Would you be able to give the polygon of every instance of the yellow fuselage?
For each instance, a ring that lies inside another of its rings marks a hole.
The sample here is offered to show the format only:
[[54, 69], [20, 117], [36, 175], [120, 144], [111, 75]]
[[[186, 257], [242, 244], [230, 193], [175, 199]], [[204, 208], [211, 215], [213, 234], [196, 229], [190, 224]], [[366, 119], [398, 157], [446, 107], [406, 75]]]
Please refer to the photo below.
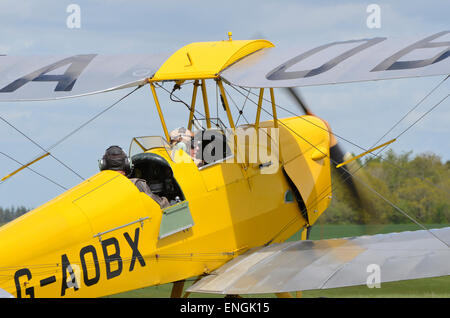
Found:
[[[160, 206], [144, 193], [139, 191], [128, 178], [114, 171], [104, 171], [97, 174], [47, 203], [0, 228], [0, 287], [17, 297], [96, 297], [148, 286], [167, 283], [209, 273], [231, 259], [251, 248], [285, 240], [304, 227], [312, 224], [328, 205], [331, 197], [329, 157], [318, 158], [316, 149], [324, 149], [328, 155], [329, 137], [323, 122], [315, 117], [305, 117], [280, 120], [306, 138], [307, 142], [284, 127], [279, 127], [280, 167], [275, 173], [263, 174], [258, 164], [219, 163], [200, 169], [191, 161], [175, 163], [164, 148], [155, 148], [149, 151], [164, 157], [170, 164], [174, 175], [186, 198], [194, 223], [192, 227], [160, 239], [158, 238], [162, 214]], [[302, 214], [296, 200], [286, 200], [286, 193], [294, 191], [287, 181], [288, 174], [301, 194], [307, 208], [308, 216]], [[261, 123], [261, 127], [273, 127], [272, 121]]]

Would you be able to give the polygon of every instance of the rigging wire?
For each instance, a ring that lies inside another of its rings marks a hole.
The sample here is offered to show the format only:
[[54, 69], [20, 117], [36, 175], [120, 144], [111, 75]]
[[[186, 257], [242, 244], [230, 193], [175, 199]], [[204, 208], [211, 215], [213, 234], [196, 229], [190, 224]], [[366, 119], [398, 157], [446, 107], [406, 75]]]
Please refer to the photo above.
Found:
[[[246, 102], [249, 98], [248, 99], [249, 94], [248, 94], [244, 103], [244, 105], [240, 111], [239, 108], [237, 104], [234, 100], [231, 95], [227, 90], [225, 86], [224, 85], [224, 90], [229, 99], [231, 100], [236, 109], [237, 109], [244, 119], [246, 121], [247, 125], [251, 125], [250, 122], [245, 116], [243, 112], [244, 107]], [[264, 134], [275, 144], [277, 144], [277, 142], [273, 140], [272, 136], [268, 134], [266, 130], [263, 130]], [[236, 120], [235, 126], [237, 127], [237, 122]], [[239, 117], [238, 118], [239, 120]]]
[[[243, 105], [241, 109], [238, 108], [236, 104], [236, 106], [238, 110], [239, 114], [239, 115], [236, 121], [235, 125], [237, 126], [240, 118], [241, 116], [244, 117], [244, 118], [247, 122], [248, 125], [248, 121], [245, 118], [243, 114], [243, 111], [246, 105], [246, 103], [250, 94], [251, 89], [250, 89], [248, 94], [247, 95], [246, 99], [244, 101]], [[229, 98], [232, 99], [230, 94], [227, 91], [227, 95], [231, 97]], [[234, 104], [234, 101], [233, 102]]]
[[[416, 220], [410, 216], [404, 211], [397, 206], [389, 200], [384, 197], [368, 185], [364, 183], [364, 185], [390, 205], [396, 210], [400, 212], [422, 228], [429, 232], [432, 236], [436, 238], [450, 248], [450, 246], [444, 241], [439, 238], [427, 228], [421, 224]], [[315, 148], [318, 152], [324, 153], [314, 145], [308, 141], [294, 130], [285, 124], [281, 121], [278, 122], [291, 131], [299, 137]], [[349, 172], [349, 176], [346, 178], [355, 177], [361, 182], [360, 178], [355, 176], [354, 173]], [[434, 109], [447, 98], [450, 94], [443, 99], [438, 103], [431, 108]], [[272, 241], [284, 231], [288, 228], [286, 227], [270, 241], [266, 244], [268, 244]], [[271, 114], [269, 112], [261, 106], [261, 109], [269, 115]], [[328, 157], [334, 164], [338, 164], [329, 156]], [[229, 85], [236, 90], [243, 95], [241, 92], [232, 85]], [[257, 105], [257, 103], [250, 98], [250, 101]], [[326, 197], [322, 197], [318, 202], [324, 199]], [[288, 226], [291, 222], [295, 220], [293, 220], [288, 222]], [[302, 214], [307, 211], [302, 211], [301, 210]], [[427, 112], [428, 114], [431, 110]], [[410, 128], [409, 126], [407, 130]], [[420, 117], [423, 118], [424, 116]], [[413, 125], [417, 122], [416, 121]]]
[[[442, 81], [427, 94], [419, 103], [415, 105], [413, 109], [411, 110], [388, 131], [392, 131], [405, 117], [415, 109], [439, 87], [447, 80], [450, 76], [448, 76]], [[393, 162], [387, 159], [380, 156], [380, 153], [385, 150], [387, 146], [380, 149], [377, 153], [369, 152], [370, 155], [374, 156], [398, 169], [403, 169]], [[295, 113], [281, 106], [275, 105], [279, 108], [294, 116], [298, 117], [311, 124], [317, 127], [330, 133], [327, 129], [320, 126], [310, 121], [302, 116]], [[366, 152], [369, 151], [368, 150], [345, 138], [341, 136], [336, 134], [335, 132], [331, 132], [334, 136], [345, 141], [350, 144]], [[425, 178], [418, 176], [421, 180], [444, 192], [449, 193], [448, 191], [439, 187]], [[371, 149], [383, 138], [387, 135], [387, 133], [369, 148]], [[354, 173], [360, 169], [361, 168], [357, 168]], [[248, 91], [246, 88], [242, 88], [243, 90]], [[437, 104], [433, 109], [437, 107], [440, 103]], [[252, 93], [254, 96], [258, 96], [256, 94]], [[406, 128], [407, 130], [413, 126]], [[347, 180], [350, 176], [347, 176], [346, 179]], [[267, 98], [263, 100], [268, 101]], [[432, 109], [427, 112], [428, 114]], [[447, 96], [443, 99], [445, 99], [449, 96]], [[422, 116], [419, 120], [423, 118]], [[407, 131], [404, 132], [400, 135]]]
[[385, 137], [407, 117], [411, 113], [420, 105], [438, 88], [450, 77], [450, 75], [449, 75], [445, 78], [427, 94], [411, 109], [399, 120], [382, 136], [377, 140], [371, 148], [377, 144]]
[[[448, 247], [450, 247], [446, 242], [442, 240], [428, 229], [411, 217], [409, 215], [369, 186], [363, 182], [358, 177], [358, 180], [386, 202], [407, 217], [417, 225], [427, 231], [437, 239], [443, 243]], [[193, 254], [168, 254], [164, 255], [160, 255], [156, 258], [181, 259], [185, 260], [191, 258], [192, 261]], [[408, 130], [426, 115], [434, 109], [446, 99], [450, 96], [449, 94], [437, 104], [435, 105], [428, 111], [411, 125], [400, 134], [399, 137], [403, 134]], [[280, 121], [280, 123], [299, 137], [310, 143], [301, 136], [294, 130]], [[224, 256], [224, 253], [204, 253], [201, 255], [205, 256], [209, 255]], [[80, 129], [100, 115], [100, 113], [89, 121], [81, 126]], [[154, 255], [146, 255], [141, 258], [147, 259], [155, 257]], [[280, 231], [272, 240], [274, 239], [284, 231], [288, 228], [286, 227]], [[88, 265], [104, 263], [104, 261], [95, 261]], [[43, 264], [44, 266], [40, 265], [43, 267], [54, 267], [54, 264]], [[15, 161], [20, 164], [21, 163], [1, 152], [0, 153]], [[261, 109], [269, 115], [271, 113], [269, 112], [261, 106]], [[226, 90], [227, 95], [229, 96], [237, 108], [237, 106], [227, 91]], [[120, 100], [114, 104], [104, 111], [102, 113], [111, 108], [120, 101]], [[124, 258], [123, 261], [128, 261], [133, 258]], [[248, 99], [256, 105], [257, 103], [251, 99]], [[125, 95], [121, 100], [132, 93]], [[242, 117], [248, 122], [245, 116]], [[1, 271], [7, 268], [0, 268]], [[36, 173], [38, 173], [29, 168], [27, 168]], [[51, 181], [51, 180], [41, 175], [43, 177]], [[140, 86], [133, 91], [133, 92], [139, 88]], [[314, 148], [318, 149], [313, 145]], [[1, 276], [7, 276], [5, 275], [0, 275]], [[201, 261], [200, 259], [196, 261]], [[55, 266], [58, 267], [58, 264]], [[351, 175], [355, 177], [357, 176]]]
[[[67, 190], [69, 189], [63, 186], [51, 179], [29, 167], [26, 168], [43, 178], [51, 182], [56, 185], [65, 190]], [[8, 155], [3, 152], [0, 152], [0, 154], [1, 154], [15, 162], [22, 166], [25, 165], [20, 162], [12, 157]], [[0, 184], [1, 184], [6, 181], [7, 180], [0, 182]]]
[[[450, 75], [446, 77], [427, 94], [409, 111], [399, 120], [381, 137], [374, 144], [371, 148], [374, 146], [390, 133], [395, 127], [399, 125], [401, 121], [402, 121], [413, 111], [427, 98], [438, 88], [450, 77]], [[399, 138], [402, 135], [430, 112], [433, 110], [447, 98], [448, 98], [448, 95], [439, 102], [432, 107], [412, 124], [399, 134], [395, 139]], [[440, 187], [426, 179], [424, 177], [418, 176], [421, 180], [436, 188], [437, 189], [450, 194], [450, 192]], [[385, 159], [381, 159], [399, 169], [403, 169], [391, 161]], [[386, 147], [382, 147], [376, 154], [372, 154], [377, 157], [378, 157], [380, 153], [384, 151]], [[356, 172], [363, 167], [360, 167], [353, 172], [356, 173]], [[365, 166], [366, 164], [362, 165]]]
[[[368, 151], [370, 149], [366, 149], [359, 145], [339, 135], [338, 135], [334, 132], [329, 131], [328, 129], [321, 126], [308, 120], [309, 119], [305, 118], [301, 115], [299, 115], [279, 105], [276, 105], [276, 107], [285, 111], [290, 114], [303, 120], [311, 124], [312, 125], [316, 126], [316, 127], [334, 135], [336, 137], [343, 140], [352, 145], [364, 151]], [[271, 101], [263, 97], [263, 100], [269, 103], [271, 102]], [[256, 97], [258, 97], [257, 93], [252, 92], [250, 93]], [[245, 88], [241, 87], [240, 88], [247, 92], [249, 92], [249, 90]], [[232, 87], [236, 89], [233, 85], [229, 85]], [[245, 96], [241, 91], [240, 93], [244, 96]], [[254, 100], [253, 103], [255, 103]]]
[[60, 163], [69, 170], [71, 171], [84, 181], [85, 179], [71, 168], [55, 157], [50, 151], [70, 137], [79, 131], [94, 120], [112, 108], [127, 97], [142, 87], [144, 84], [138, 86], [133, 90], [125, 95], [115, 102], [103, 110], [71, 132], [59, 140], [54, 144], [46, 150], [41, 146], [25, 134], [19, 130], [0, 116], [1, 121], [2, 120], [21, 134], [46, 153], [49, 153], [49, 155]]
[[[405, 133], [428, 114], [438, 106], [450, 96], [450, 94], [446, 95], [446, 96], [433, 106], [419, 118], [394, 138], [397, 139]], [[375, 156], [380, 157], [380, 159], [397, 168], [398, 169], [403, 169], [396, 164], [380, 156], [380, 153], [384, 151], [388, 146], [387, 144], [386, 146], [381, 148], [375, 155], [374, 153]], [[444, 192], [449, 193], [448, 191], [439, 187], [435, 184], [424, 178], [419, 175], [418, 178], [439, 190], [443, 191]], [[366, 166], [369, 162], [368, 160], [367, 160], [351, 173], [353, 173], [354, 174]], [[350, 176], [346, 176], [344, 180], [344, 183], [349, 177], [350, 179]]]
[[430, 230], [412, 217], [396, 205], [386, 198], [381, 194], [371, 187], [366, 183], [361, 180], [361, 178], [355, 176], [361, 184], [362, 184], [371, 191], [390, 205], [396, 210], [401, 213], [417, 225], [428, 232], [444, 244], [450, 249], [450, 245], [443, 240], [437, 236]]
[[123, 100], [132, 94], [145, 85], [146, 84], [141, 84], [131, 91], [126, 94], [109, 106], [100, 112], [71, 132], [51, 146], [47, 151], [51, 150], [76, 133], [93, 121], [111, 109]]
[[[179, 100], [179, 102], [183, 103], [189, 110], [190, 111], [191, 109], [189, 105], [180, 98], [179, 97], [175, 95], [173, 91], [172, 92], [167, 89], [164, 87], [155, 82], [156, 85], [170, 95], [172, 95]], [[205, 115], [200, 112], [196, 109], [194, 109], [194, 112], [198, 114], [201, 118], [205, 118]], [[217, 128], [220, 128], [220, 126], [216, 123], [214, 123]], [[194, 114], [194, 118], [196, 118]], [[173, 101], [175, 101], [174, 99]]]
[[43, 151], [45, 152], [43, 153], [49, 153], [49, 155], [66, 168], [72, 172], [76, 175], [83, 180], [85, 179], [80, 175], [71, 168], [64, 163], [59, 159], [57, 158], [52, 154], [48, 151], [46, 151], [43, 147], [28, 136], [16, 127], [1, 116], [0, 115], [0, 119], [8, 125], [18, 132], [27, 139]]
[[[146, 254], [136, 258], [148, 261], [172, 261], [211, 262], [222, 262], [231, 258], [236, 252], [211, 252], [209, 253], [184, 253], [162, 254]], [[32, 264], [16, 266], [10, 266], [0, 267], [0, 281], [4, 281], [13, 277], [14, 277], [14, 274], [3, 274], [2, 272], [14, 271], [18, 269], [26, 267], [26, 268], [33, 269], [33, 274], [37, 276], [42, 276], [58, 272], [63, 265], [60, 263], [42, 263], [40, 264]], [[91, 261], [85, 261], [84, 264], [88, 270], [100, 265], [104, 265], [107, 261], [105, 260], [98, 259]], [[130, 262], [134, 259], [134, 256], [126, 257], [110, 257], [109, 261], [120, 261], [126, 264]], [[71, 265], [83, 266], [82, 262], [72, 262]], [[67, 266], [65, 270], [68, 270]]]
[[[333, 132], [328, 131], [328, 129], [322, 127], [295, 113], [279, 105], [275, 105], [279, 108], [294, 116], [298, 117], [321, 129], [326, 131], [332, 134], [336, 137], [360, 149], [364, 151], [368, 151], [368, 150], [373, 148], [379, 141], [387, 135], [387, 133], [382, 137], [368, 149], [366, 149], [355, 143]], [[450, 74], [436, 86], [420, 101], [401, 119], [389, 130], [389, 132], [393, 129], [410, 113], [415, 109], [427, 98], [438, 88], [450, 77]], [[248, 92], [250, 91], [247, 88], [239, 87]], [[253, 91], [251, 94], [258, 97]], [[374, 153], [370, 153], [371, 155], [376, 156]], [[264, 98], [266, 102], [270, 101]], [[233, 87], [233, 85], [229, 85]], [[396, 167], [399, 168], [401, 167]]]
[[[433, 106], [419, 118], [399, 134], [395, 139], [397, 139], [405, 133], [428, 114], [438, 106], [450, 96], [450, 94], [446, 95], [446, 96]], [[448, 191], [439, 187], [435, 184], [424, 178], [419, 175], [418, 177], [423, 181], [431, 185], [437, 189], [447, 193], [449, 193]], [[402, 168], [386, 159], [381, 157], [381, 161], [382, 160], [390, 164], [399, 169], [403, 169]], [[366, 162], [357, 168], [353, 173], [355, 173], [367, 165], [369, 161], [366, 161]], [[382, 148], [376, 153], [377, 157], [381, 154], [380, 153], [386, 149], [388, 145], [386, 145], [386, 146]]]
[[[244, 106], [241, 111], [238, 106], [232, 97], [226, 89], [224, 86], [224, 90], [228, 98], [230, 99], [237, 110], [239, 114], [238, 119], [236, 121], [235, 125], [236, 127], [240, 116], [242, 116], [246, 122], [247, 124], [251, 124], [245, 116], [243, 112]], [[248, 95], [247, 96], [248, 98]]]
[[450, 94], [447, 94], [447, 95], [432, 107], [420, 117], [414, 122], [399, 134], [396, 138], [396, 139], [403, 135], [405, 133], [419, 121], [424, 118], [424, 117], [438, 106], [446, 99], [450, 96]]

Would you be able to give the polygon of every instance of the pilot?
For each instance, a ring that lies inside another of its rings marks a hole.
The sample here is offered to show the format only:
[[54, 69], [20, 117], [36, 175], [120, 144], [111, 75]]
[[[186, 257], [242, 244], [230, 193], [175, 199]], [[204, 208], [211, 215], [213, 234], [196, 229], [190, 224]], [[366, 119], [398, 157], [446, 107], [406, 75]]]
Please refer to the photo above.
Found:
[[[99, 162], [99, 167], [100, 171], [107, 170], [113, 170], [118, 172], [125, 176], [129, 177], [132, 171], [132, 165], [129, 159], [124, 152], [121, 147], [117, 146], [110, 146], [105, 152], [104, 156]], [[140, 191], [145, 193], [158, 203], [162, 209], [168, 207], [170, 204], [166, 197], [161, 197], [153, 193], [147, 183], [146, 180], [138, 178], [131, 178], [129, 179]]]
[[181, 149], [190, 155], [194, 162], [197, 166], [201, 166], [203, 160], [197, 159], [197, 153], [199, 148], [198, 143], [194, 138], [194, 134], [189, 130], [183, 127], [179, 127], [171, 131], [169, 135], [171, 148], [175, 151]]
[[122, 148], [118, 146], [111, 146], [107, 148], [103, 157], [99, 162], [99, 167], [100, 171], [107, 170], [113, 170], [118, 172], [126, 176], [131, 175], [131, 164], [128, 158]]

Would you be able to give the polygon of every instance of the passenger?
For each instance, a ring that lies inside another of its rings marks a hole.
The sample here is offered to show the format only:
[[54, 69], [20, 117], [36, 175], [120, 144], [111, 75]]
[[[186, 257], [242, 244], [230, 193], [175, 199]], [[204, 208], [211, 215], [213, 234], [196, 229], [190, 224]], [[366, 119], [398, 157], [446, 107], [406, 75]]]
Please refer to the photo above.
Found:
[[194, 133], [184, 127], [180, 127], [174, 130], [169, 133], [171, 148], [175, 151], [181, 149], [188, 154], [189, 154], [196, 165], [199, 166], [202, 164], [202, 160], [197, 158], [197, 153], [199, 148], [198, 144], [194, 138]]
[[169, 136], [170, 138], [170, 144], [173, 150], [176, 150], [181, 149], [187, 153], [191, 153], [189, 152], [191, 141], [193, 138], [193, 133], [189, 130], [183, 127], [180, 127], [170, 132]]
[[[105, 152], [104, 156], [99, 162], [99, 167], [100, 171], [107, 170], [113, 170], [118, 172], [125, 176], [129, 177], [132, 171], [132, 165], [129, 159], [124, 152], [121, 147], [117, 146], [110, 146]], [[138, 178], [130, 178], [130, 180], [140, 191], [145, 193], [158, 203], [162, 209], [167, 207], [170, 205], [167, 198], [156, 195], [152, 192], [146, 181], [146, 180]]]

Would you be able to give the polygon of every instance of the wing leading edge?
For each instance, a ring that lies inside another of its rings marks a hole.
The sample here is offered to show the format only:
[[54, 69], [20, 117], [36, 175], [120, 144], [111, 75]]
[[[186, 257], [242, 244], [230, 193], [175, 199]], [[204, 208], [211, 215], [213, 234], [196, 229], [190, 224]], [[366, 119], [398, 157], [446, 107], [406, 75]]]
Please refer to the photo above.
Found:
[[411, 40], [380, 37], [367, 39], [333, 42], [313, 48], [298, 47], [292, 48], [273, 47], [264, 49], [238, 62], [221, 73], [222, 78], [234, 85], [246, 87], [286, 87], [307, 86], [331, 84], [400, 78], [445, 75], [450, 74], [450, 31], [443, 31], [424, 38]]
[[[227, 294], [245, 294], [276, 293], [333, 288], [361, 285], [374, 282], [370, 280], [378, 274], [380, 283], [403, 280], [450, 275], [450, 248], [426, 231], [415, 231], [348, 238], [313, 241], [301, 241], [276, 244], [257, 249], [253, 249], [236, 258], [190, 287], [188, 292]], [[446, 242], [450, 242], [450, 227], [432, 230], [435, 235]]]

